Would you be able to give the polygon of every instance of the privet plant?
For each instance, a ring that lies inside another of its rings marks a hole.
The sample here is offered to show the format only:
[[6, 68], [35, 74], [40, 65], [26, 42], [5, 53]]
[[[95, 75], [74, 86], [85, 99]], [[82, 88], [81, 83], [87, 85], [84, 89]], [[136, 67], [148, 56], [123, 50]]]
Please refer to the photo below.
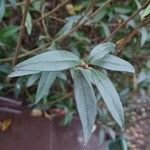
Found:
[[[106, 74], [99, 70], [99, 67], [110, 70], [118, 71], [122, 71], [134, 73], [135, 71], [134, 67], [131, 64], [124, 60], [115, 56], [111, 55], [110, 52], [114, 51], [116, 47], [114, 43], [108, 42], [100, 44], [93, 48], [93, 49], [88, 57], [84, 59], [80, 59], [79, 57], [72, 53], [64, 50], [53, 50], [40, 54], [29, 59], [19, 64], [14, 67], [14, 71], [8, 77], [13, 77], [34, 74], [30, 77], [35, 79], [36, 81], [40, 76], [40, 80], [38, 86], [35, 103], [38, 103], [44, 96], [48, 94], [49, 89], [53, 83], [57, 76], [59, 76], [60, 72], [69, 69], [74, 83], [74, 94], [77, 107], [81, 121], [85, 140], [85, 144], [88, 142], [92, 133], [92, 129], [95, 122], [96, 117], [97, 113], [97, 102], [94, 91], [93, 85], [95, 85], [103, 99], [113, 118], [122, 129], [124, 125], [124, 113], [122, 105], [118, 94], [113, 84]], [[41, 71], [41, 77], [39, 73], [40, 73]]]

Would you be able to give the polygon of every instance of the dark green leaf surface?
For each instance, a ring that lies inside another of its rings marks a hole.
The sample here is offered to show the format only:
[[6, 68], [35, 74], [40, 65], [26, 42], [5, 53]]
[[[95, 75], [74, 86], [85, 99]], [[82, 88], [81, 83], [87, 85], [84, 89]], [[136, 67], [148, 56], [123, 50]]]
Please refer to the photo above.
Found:
[[5, 13], [6, 6], [5, 5], [5, 0], [0, 0], [0, 22], [3, 17]]

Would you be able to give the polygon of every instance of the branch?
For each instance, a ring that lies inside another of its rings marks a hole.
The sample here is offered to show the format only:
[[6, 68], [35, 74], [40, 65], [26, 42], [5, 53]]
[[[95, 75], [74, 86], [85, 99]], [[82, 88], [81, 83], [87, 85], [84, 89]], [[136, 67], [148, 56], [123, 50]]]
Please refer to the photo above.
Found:
[[133, 30], [126, 35], [128, 36], [125, 36], [125, 37], [121, 39], [116, 42], [118, 52], [117, 50], [117, 54], [121, 52], [122, 48], [129, 42], [131, 41], [132, 37], [138, 33], [140, 28], [141, 28], [146, 25], [150, 23], [150, 20], [148, 19], [143, 20], [134, 30]]
[[33, 23], [34, 24], [47, 17], [51, 15], [58, 10], [68, 2], [68, 0], [64, 0], [62, 3], [57, 5], [53, 10], [49, 12], [44, 14], [44, 15], [37, 19], [33, 20], [32, 24]]
[[[61, 36], [60, 36], [53, 41], [55, 42], [59, 42], [61, 41], [77, 30], [89, 20], [86, 20], [81, 23], [79, 23], [67, 33]], [[30, 55], [41, 50], [42, 49], [47, 47], [52, 43], [50, 42], [48, 43], [47, 43], [40, 47], [34, 49], [27, 53], [21, 55], [17, 58], [22, 58]], [[107, 0], [103, 5], [91, 14], [90, 14], [89, 18], [91, 18], [98, 13], [113, 0]], [[64, 1], [64, 3], [60, 4], [54, 9], [50, 12], [48, 13], [50, 14], [54, 13], [56, 10], [62, 6], [62, 4], [66, 3], [68, 0]], [[10, 61], [12, 60], [11, 56], [10, 58], [1, 59], [0, 62], [5, 62]], [[36, 20], [39, 20], [43, 19], [42, 17], [38, 19]], [[45, 16], [47, 16], [46, 14]]]
[[30, 0], [24, 0], [26, 3], [24, 10], [22, 19], [21, 24], [21, 29], [20, 30], [18, 42], [15, 50], [15, 55], [13, 61], [13, 66], [16, 64], [19, 52], [19, 49], [21, 45], [23, 37], [25, 24], [27, 14], [29, 5], [30, 4]]
[[123, 27], [132, 19], [142, 10], [150, 4], [150, 0], [148, 0], [141, 8], [136, 11], [125, 21], [118, 26], [109, 36], [102, 41], [102, 42], [106, 42], [107, 41], [112, 37]]
[[[71, 34], [76, 31], [82, 26], [89, 21], [88, 20], [87, 18], [86, 20], [85, 20], [81, 23], [79, 23], [74, 27], [67, 33], [61, 36], [60, 36], [53, 41], [55, 42], [59, 42], [63, 40]], [[104, 6], [106, 6], [113, 0], [107, 0], [105, 3], [94, 12], [88, 17], [91, 18], [93, 17], [98, 13], [104, 8], [106, 7]]]

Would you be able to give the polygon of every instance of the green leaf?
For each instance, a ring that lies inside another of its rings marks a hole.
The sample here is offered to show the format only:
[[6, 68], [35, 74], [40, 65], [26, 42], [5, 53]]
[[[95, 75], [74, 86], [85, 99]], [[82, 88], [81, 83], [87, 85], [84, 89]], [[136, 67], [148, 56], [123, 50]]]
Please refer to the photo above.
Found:
[[110, 31], [108, 25], [102, 22], [101, 21], [101, 25], [104, 31], [105, 36], [108, 37], [110, 35]]
[[77, 56], [70, 52], [62, 50], [58, 51], [56, 50], [52, 50], [54, 51], [49, 51], [38, 55], [31, 58], [19, 64], [14, 67], [14, 74], [15, 76], [15, 72], [18, 71], [22, 70], [25, 71], [58, 71], [67, 69], [75, 66], [79, 64], [80, 64], [80, 60]]
[[31, 86], [39, 79], [40, 75], [41, 74], [37, 73], [32, 75], [31, 75], [28, 80], [26, 86], [29, 87]]
[[16, 0], [9, 0], [9, 1], [13, 6], [15, 9], [16, 5]]
[[70, 21], [71, 22], [67, 22], [60, 30], [56, 35], [57, 36], [59, 36], [63, 34], [66, 34], [72, 29], [74, 22]]
[[150, 3], [148, 6], [144, 11], [142, 15], [142, 19], [144, 19], [146, 16], [150, 15]]
[[39, 73], [41, 71], [34, 71], [30, 70], [32, 71], [26, 70], [15, 70], [15, 71], [8, 75], [8, 77], [15, 77], [27, 75], [32, 74]]
[[32, 31], [32, 18], [30, 13], [28, 11], [27, 15], [25, 25], [28, 35], [30, 35]]
[[147, 31], [145, 27], [142, 27], [139, 31], [141, 34], [141, 48], [143, 46], [148, 38], [148, 36]]
[[19, 27], [17, 26], [9, 25], [11, 26], [7, 26], [1, 29], [0, 30], [0, 38], [3, 39], [12, 37], [15, 33], [16, 34], [19, 29]]
[[[142, 6], [138, 0], [135, 0], [136, 4], [138, 9], [140, 9]], [[143, 11], [142, 9], [139, 13], [140, 15], [140, 17], [142, 17]]]
[[5, 4], [5, 0], [0, 0], [0, 21], [1, 21], [5, 13], [6, 5]]
[[122, 105], [118, 94], [114, 86], [110, 80], [107, 76], [103, 74], [98, 71], [94, 71], [93, 69], [92, 74], [92, 75], [94, 83], [101, 94], [102, 97], [107, 107], [111, 113], [111, 114], [114, 119], [119, 125], [122, 129], [124, 122], [124, 113]]
[[96, 115], [97, 111], [96, 106], [96, 100], [93, 89], [91, 85], [87, 80], [86, 78], [80, 70], [76, 70], [72, 71], [72, 76], [74, 83], [74, 90], [75, 98], [77, 106], [77, 107], [81, 121], [83, 129], [83, 132], [85, 140], [84, 139], [86, 145], [88, 142], [92, 133], [92, 128], [95, 122]]
[[128, 145], [126, 140], [124, 136], [122, 135], [120, 138], [121, 142], [121, 146], [122, 150], [128, 150]]
[[49, 90], [49, 89], [55, 80], [57, 75], [57, 73], [55, 72], [43, 72], [40, 79], [38, 86], [36, 97], [36, 102], [34, 103], [38, 103], [42, 98], [48, 94]]
[[99, 132], [99, 141], [100, 145], [104, 143], [105, 139], [105, 129], [103, 128], [101, 128]]
[[133, 66], [128, 62], [118, 57], [111, 55], [106, 55], [106, 56], [99, 60], [92, 63], [94, 65], [102, 67], [106, 69], [112, 70], [115, 71], [124, 71], [128, 72], [135, 73], [135, 70]]
[[100, 59], [110, 52], [111, 51], [115, 50], [116, 45], [114, 43], [108, 42], [107, 43], [103, 43], [96, 46], [91, 52], [89, 57], [90, 61], [90, 62], [94, 62]]
[[[132, 18], [131, 20], [127, 22], [127, 25], [133, 27], [131, 28], [136, 28], [136, 24], [134, 20]], [[124, 15], [120, 15], [121, 18], [125, 21], [126, 21], [130, 18], [128, 16]]]

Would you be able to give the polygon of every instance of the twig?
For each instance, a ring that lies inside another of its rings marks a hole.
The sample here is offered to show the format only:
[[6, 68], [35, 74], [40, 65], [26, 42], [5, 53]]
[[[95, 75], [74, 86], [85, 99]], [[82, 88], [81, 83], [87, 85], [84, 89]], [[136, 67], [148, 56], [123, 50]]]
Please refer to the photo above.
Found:
[[142, 21], [134, 30], [129, 33], [128, 34], [127, 36], [123, 38], [116, 42], [117, 48], [118, 49], [117, 53], [121, 53], [120, 52], [125, 45], [131, 40], [134, 35], [138, 33], [139, 29], [146, 25], [150, 23], [150, 20], [146, 19]]
[[42, 23], [45, 33], [49, 40], [52, 40], [51, 36], [49, 34], [45, 23], [45, 19], [42, 17], [44, 17], [44, 11], [47, 4], [46, 2], [42, 7], [41, 17], [44, 19], [42, 19]]
[[16, 64], [19, 52], [19, 48], [20, 48], [23, 37], [24, 32], [24, 28], [27, 14], [29, 5], [30, 4], [30, 0], [24, 0], [26, 3], [24, 10], [22, 19], [21, 24], [21, 29], [20, 30], [18, 42], [15, 50], [15, 55], [13, 61], [13, 66]]
[[[24, 54], [19, 55], [18, 58], [18, 59], [21, 58], [34, 54], [36, 52], [40, 51], [40, 50], [45, 48], [49, 46], [51, 43], [50, 41], [49, 43], [47, 43], [30, 51]], [[13, 60], [13, 58], [11, 57], [9, 58], [5, 58], [0, 60], [0, 62], [7, 62]]]
[[51, 105], [63, 100], [71, 96], [72, 94], [72, 92], [65, 94], [64, 96], [60, 98], [48, 103], [48, 105]]
[[[25, 3], [27, 2], [18, 2], [17, 4], [16, 2], [16, 7], [20, 7], [27, 4]], [[32, 3], [31, 4], [35, 3], [36, 2], [41, 0], [34, 0], [30, 2]], [[12, 4], [6, 4], [6, 7], [12, 7]]]
[[[87, 18], [86, 20], [79, 24], [78, 24], [74, 27], [68, 32], [65, 34], [61, 36], [60, 36], [53, 41], [55, 42], [59, 42], [63, 40], [71, 34], [76, 31], [89, 20]], [[89, 16], [89, 18], [91, 18], [101, 11], [104, 7], [108, 5], [112, 0], [107, 0], [104, 4]]]
[[[79, 24], [73, 28], [67, 33], [61, 36], [60, 36], [53, 41], [55, 42], [59, 42], [61, 41], [77, 30], [89, 20], [85, 20], [85, 21]], [[34, 49], [27, 53], [21, 55], [17, 58], [22, 58], [30, 55], [38, 51], [39, 51], [44, 48], [48, 47], [51, 43], [47, 43], [42, 46]], [[89, 16], [90, 18], [97, 14], [99, 12], [113, 0], [107, 0], [104, 4]], [[51, 14], [56, 11], [56, 9], [57, 7], [57, 10], [59, 6], [59, 9], [62, 5], [63, 4], [67, 2], [69, 0], [65, 0], [67, 1], [63, 1], [65, 2], [61, 4], [56, 7], [55, 9], [52, 9], [54, 10], [50, 12]], [[11, 56], [10, 58], [1, 59], [0, 62], [5, 62], [10, 61], [12, 60]], [[42, 17], [37, 20], [39, 20], [43, 19]]]
[[33, 20], [32, 24], [33, 23], [34, 24], [47, 17], [51, 15], [58, 10], [68, 2], [68, 0], [64, 0], [61, 4], [59, 4], [51, 11], [47, 13], [46, 13], [41, 17], [37, 19]]
[[107, 41], [112, 37], [123, 27], [132, 19], [142, 10], [150, 4], [150, 0], [148, 0], [141, 8], [136, 11], [125, 21], [120, 24], [109, 36], [102, 41], [102, 42], [106, 42]]

